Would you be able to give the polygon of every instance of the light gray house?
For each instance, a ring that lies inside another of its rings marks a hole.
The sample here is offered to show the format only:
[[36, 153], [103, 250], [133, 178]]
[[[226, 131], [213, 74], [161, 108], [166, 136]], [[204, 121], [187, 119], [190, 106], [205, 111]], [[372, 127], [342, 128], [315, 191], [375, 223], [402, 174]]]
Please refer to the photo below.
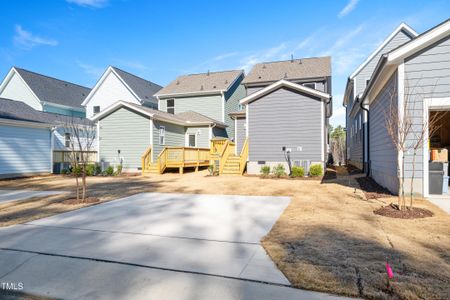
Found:
[[216, 132], [225, 130], [226, 124], [193, 111], [186, 111], [173, 114], [124, 101], [119, 101], [96, 114], [92, 119], [98, 124], [99, 161], [105, 166], [122, 164], [124, 172], [137, 172], [141, 170], [141, 157], [148, 148], [152, 146], [151, 157], [151, 162], [155, 161], [162, 150], [166, 147], [178, 147], [209, 148], [211, 139], [216, 137]]
[[393, 31], [367, 59], [349, 76], [344, 95], [343, 104], [346, 109], [346, 130], [347, 128], [346, 143], [347, 147], [346, 151], [347, 163], [352, 165], [362, 170], [367, 171], [367, 160], [368, 158], [367, 151], [363, 151], [365, 143], [367, 145], [367, 111], [370, 107], [362, 107], [360, 99], [365, 89], [381, 56], [384, 54], [416, 37], [417, 33], [410, 27], [403, 23]]
[[158, 102], [154, 94], [159, 91], [162, 87], [159, 85], [113, 66], [109, 66], [85, 99], [82, 104], [86, 109], [86, 114], [88, 118], [91, 118], [98, 113], [118, 101], [124, 101], [156, 109], [158, 106]]
[[233, 71], [210, 72], [197, 74], [181, 75], [154, 95], [159, 99], [159, 110], [174, 114], [178, 114], [188, 111], [194, 111], [215, 120], [217, 120], [227, 125], [226, 129], [220, 128], [214, 128], [215, 135], [226, 137], [234, 141], [235, 136], [235, 122], [228, 114], [239, 109], [239, 100], [245, 97], [245, 88], [241, 84], [245, 73], [241, 70], [231, 70]]
[[242, 147], [243, 131], [248, 141], [248, 153], [247, 173], [252, 174], [259, 174], [260, 170], [263, 165], [273, 166], [280, 163], [288, 170], [287, 163], [283, 147], [290, 153], [292, 164], [306, 166], [306, 172], [311, 164], [320, 164], [325, 167], [327, 155], [327, 131], [328, 121], [331, 116], [332, 101], [331, 94], [331, 57], [325, 57], [314, 58], [292, 59], [287, 61], [271, 62], [256, 64], [242, 83], [246, 86], [247, 96], [240, 101], [241, 105], [245, 106], [245, 111], [231, 113], [237, 125], [236, 131], [238, 136], [237, 145], [238, 149]]
[[[399, 115], [400, 120], [403, 116], [410, 116], [413, 121], [413, 128], [416, 132], [428, 123], [430, 113], [447, 114], [443, 119], [443, 126], [437, 135], [432, 137], [425, 136], [425, 140], [416, 158], [415, 169], [415, 179], [413, 183], [415, 193], [425, 196], [429, 196], [429, 175], [430, 145], [441, 148], [450, 147], [450, 119], [448, 115], [450, 108], [450, 18], [406, 43], [382, 55], [361, 98], [363, 104], [369, 106], [368, 125], [369, 132], [367, 145], [369, 174], [380, 184], [396, 194], [399, 188], [399, 174], [405, 173], [406, 180], [406, 192], [409, 192], [410, 182], [413, 169], [413, 150], [405, 152], [404, 170], [396, 168], [397, 160], [403, 166], [403, 155], [396, 150], [385, 126], [386, 112], [392, 105]], [[416, 139], [415, 134], [409, 134], [407, 144], [413, 144]], [[403, 103], [409, 103], [406, 108]]]
[[90, 89], [86, 87], [40, 74], [15, 67], [13, 67], [6, 76], [0, 86], [0, 97], [23, 102], [35, 109], [40, 111], [78, 117], [85, 117], [85, 109], [81, 104], [89, 93]]

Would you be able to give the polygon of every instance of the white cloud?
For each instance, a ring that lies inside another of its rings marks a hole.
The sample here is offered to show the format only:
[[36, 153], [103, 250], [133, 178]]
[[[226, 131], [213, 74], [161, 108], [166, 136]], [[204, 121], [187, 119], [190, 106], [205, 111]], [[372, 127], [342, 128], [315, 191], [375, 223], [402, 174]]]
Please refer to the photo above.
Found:
[[359, 1], [360, 0], [350, 0], [344, 8], [339, 12], [338, 17], [338, 18], [342, 18], [349, 14], [349, 13], [355, 9]]
[[105, 68], [96, 66], [89, 64], [84, 63], [79, 61], [77, 61], [77, 65], [87, 74], [91, 76], [91, 77], [95, 79], [99, 79], [105, 70]]
[[280, 45], [249, 55], [240, 60], [240, 64], [239, 68], [244, 70], [248, 72], [254, 64], [261, 62], [266, 61], [277, 59], [278, 59], [282, 56], [281, 52], [286, 49], [286, 43], [281, 43]]
[[209, 60], [211, 62], [218, 62], [235, 56], [238, 55], [238, 52], [229, 52], [231, 53], [226, 53], [218, 55]]
[[330, 48], [324, 52], [327, 56], [328, 55], [332, 54], [338, 50], [343, 47], [348, 47], [353, 44], [351, 43], [354, 38], [359, 34], [360, 34], [364, 27], [363, 23], [357, 27], [349, 32], [345, 34], [340, 36]]
[[42, 45], [53, 46], [57, 46], [59, 42], [53, 39], [40, 37], [35, 35], [29, 31], [24, 30], [21, 25], [16, 25], [15, 28], [15, 33], [13, 39], [14, 44], [18, 47], [24, 49], [28, 50], [36, 46]]
[[69, 3], [70, 3], [85, 7], [100, 8], [104, 7], [108, 4], [108, 0], [65, 0]]

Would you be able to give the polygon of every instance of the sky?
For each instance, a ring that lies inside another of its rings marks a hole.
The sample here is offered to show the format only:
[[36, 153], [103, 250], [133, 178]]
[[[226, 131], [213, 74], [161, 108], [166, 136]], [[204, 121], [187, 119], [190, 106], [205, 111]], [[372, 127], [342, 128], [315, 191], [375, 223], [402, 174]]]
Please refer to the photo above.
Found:
[[158, 1], [108, 0], [84, 0], [10, 1], [2, 0], [0, 14], [0, 76], [5, 76], [12, 66], [16, 66], [92, 88], [108, 66], [112, 65], [164, 86], [180, 75], [184, 74], [235, 69], [244, 69], [247, 73], [256, 62], [290, 59], [292, 54], [295, 58], [332, 56], [332, 88], [334, 112], [331, 122], [332, 126], [345, 125], [345, 110], [342, 106], [342, 99], [347, 78], [401, 22], [405, 22], [418, 32], [423, 32], [450, 17], [450, 1], [402, 1], [337, 0], [309, 1], [233, 1]]

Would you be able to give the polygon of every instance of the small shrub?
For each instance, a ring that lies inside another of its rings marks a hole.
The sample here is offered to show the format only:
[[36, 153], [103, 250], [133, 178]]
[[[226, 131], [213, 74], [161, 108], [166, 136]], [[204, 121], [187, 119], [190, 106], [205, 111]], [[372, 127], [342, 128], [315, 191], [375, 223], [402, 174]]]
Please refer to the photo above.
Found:
[[323, 174], [323, 170], [322, 165], [318, 164], [314, 165], [311, 165], [310, 168], [310, 176], [315, 177], [324, 175]]
[[115, 173], [113, 174], [116, 176], [120, 175], [122, 172], [123, 167], [121, 163], [120, 165], [117, 166], [117, 169]]
[[208, 166], [208, 170], [211, 176], [215, 175], [214, 174], [215, 168], [213, 164], [212, 164]]
[[93, 164], [88, 164], [86, 167], [86, 175], [88, 176], [92, 176], [96, 175], [96, 166]]
[[291, 176], [294, 177], [304, 177], [305, 173], [304, 168], [300, 166], [293, 166], [292, 168], [292, 172]]
[[270, 166], [267, 166], [265, 165], [261, 167], [260, 171], [261, 175], [265, 177], [269, 175], [270, 173]]
[[108, 166], [105, 170], [105, 174], [108, 176], [112, 176], [114, 173], [114, 168], [112, 166]]
[[72, 170], [72, 174], [75, 176], [81, 176], [82, 172], [82, 170], [80, 166], [76, 167], [73, 167]]
[[95, 166], [95, 174], [98, 175], [102, 173], [101, 166], [101, 165], [96, 163]]
[[61, 170], [61, 174], [65, 175], [69, 173], [70, 171], [69, 170], [64, 168], [64, 169]]
[[285, 169], [284, 165], [280, 164], [279, 164], [275, 166], [274, 165], [272, 172], [277, 178], [279, 178], [286, 175]]

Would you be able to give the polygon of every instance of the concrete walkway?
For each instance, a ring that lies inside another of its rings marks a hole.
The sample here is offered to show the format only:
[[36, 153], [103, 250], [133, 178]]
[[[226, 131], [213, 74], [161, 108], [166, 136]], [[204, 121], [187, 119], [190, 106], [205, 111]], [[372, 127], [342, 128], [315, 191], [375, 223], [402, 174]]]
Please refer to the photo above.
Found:
[[427, 200], [428, 200], [449, 214], [450, 214], [450, 194], [446, 194], [448, 195], [434, 195], [427, 198]]
[[9, 202], [29, 199], [35, 197], [43, 197], [47, 196], [61, 194], [66, 192], [62, 191], [40, 191], [18, 190], [0, 190], [0, 204]]
[[260, 240], [270, 229], [291, 200], [285, 197], [258, 197], [145, 193], [20, 225], [0, 229], [0, 277], [2, 281], [23, 282], [27, 293], [63, 298], [93, 298], [97, 297], [142, 298], [152, 295], [159, 299], [196, 299], [200, 298], [243, 299], [287, 298], [300, 299], [322, 299], [328, 295], [289, 288], [288, 281], [270, 259], [260, 244]]

